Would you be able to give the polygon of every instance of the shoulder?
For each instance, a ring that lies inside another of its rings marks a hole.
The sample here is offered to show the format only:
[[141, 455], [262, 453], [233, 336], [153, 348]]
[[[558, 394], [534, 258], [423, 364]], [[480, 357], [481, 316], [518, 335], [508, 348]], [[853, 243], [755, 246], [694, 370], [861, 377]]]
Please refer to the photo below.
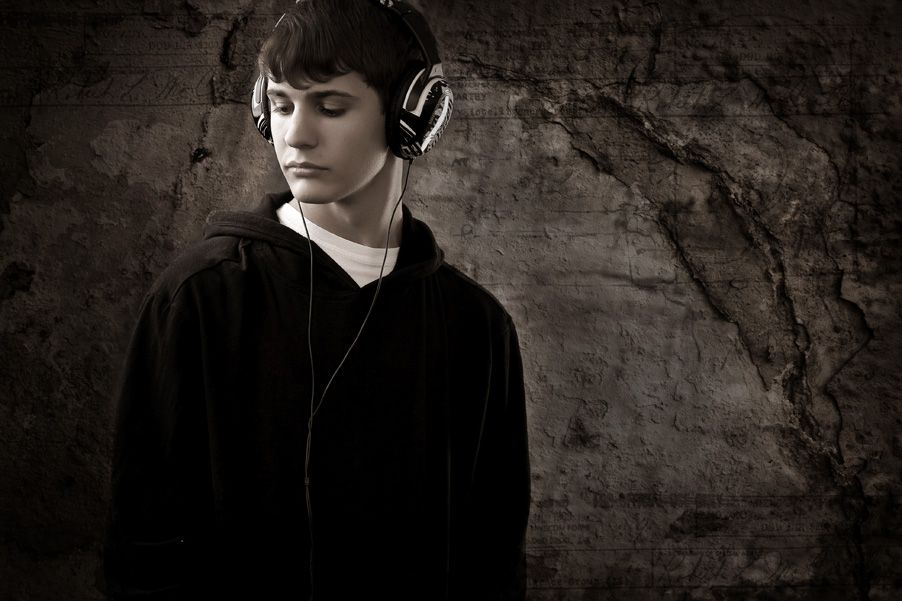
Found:
[[170, 304], [187, 289], [203, 288], [215, 280], [221, 280], [224, 274], [233, 271], [240, 262], [242, 239], [234, 236], [218, 236], [210, 238], [202, 239], [193, 243], [181, 250], [167, 267], [157, 277], [148, 294], [164, 305]]
[[484, 286], [455, 266], [444, 261], [436, 274], [441, 280], [443, 291], [452, 303], [451, 309], [461, 312], [463, 317], [485, 323], [495, 330], [506, 331], [511, 328], [513, 323], [510, 315], [503, 303], [491, 292]]

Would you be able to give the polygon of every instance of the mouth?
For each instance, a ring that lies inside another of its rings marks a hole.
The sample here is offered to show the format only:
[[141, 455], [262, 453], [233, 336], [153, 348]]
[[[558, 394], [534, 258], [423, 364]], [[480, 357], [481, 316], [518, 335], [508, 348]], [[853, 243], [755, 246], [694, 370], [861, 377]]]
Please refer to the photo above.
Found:
[[289, 162], [285, 168], [292, 169], [325, 170], [328, 168], [309, 162], [304, 162]]
[[301, 163], [293, 162], [286, 165], [286, 173], [296, 177], [300, 177], [302, 178], [323, 176], [328, 170], [327, 168], [318, 166], [307, 162]]

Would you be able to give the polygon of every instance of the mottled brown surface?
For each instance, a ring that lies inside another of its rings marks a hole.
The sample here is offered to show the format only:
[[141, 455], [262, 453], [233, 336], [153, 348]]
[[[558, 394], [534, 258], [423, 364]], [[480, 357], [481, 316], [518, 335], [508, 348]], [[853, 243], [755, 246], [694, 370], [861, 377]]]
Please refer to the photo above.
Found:
[[[450, 259], [503, 300], [519, 326], [527, 382], [535, 496], [529, 541], [530, 600], [806, 599], [887, 601], [902, 598], [902, 393], [902, 242], [902, 106], [902, 17], [896, 2], [589, 2], [576, 0], [487, 2], [423, 0], [417, 3], [434, 25], [457, 101], [453, 121], [436, 150], [414, 164], [405, 202], [432, 226]], [[2, 176], [0, 190], [0, 598], [18, 600], [103, 599], [99, 548], [108, 496], [113, 386], [141, 298], [157, 274], [201, 231], [204, 218], [213, 209], [245, 207], [282, 183], [269, 145], [253, 130], [248, 108], [254, 46], [277, 19], [282, 4], [239, 1], [3, 2], [0, 12]]]

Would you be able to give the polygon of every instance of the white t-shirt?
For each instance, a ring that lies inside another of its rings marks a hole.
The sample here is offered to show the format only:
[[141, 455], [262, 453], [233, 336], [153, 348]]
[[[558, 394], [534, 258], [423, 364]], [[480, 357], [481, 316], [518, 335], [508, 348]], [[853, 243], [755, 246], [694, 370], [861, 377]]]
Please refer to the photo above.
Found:
[[[385, 252], [385, 248], [372, 248], [343, 238], [319, 226], [307, 218], [306, 222], [311, 241], [315, 243], [349, 274], [360, 287], [378, 279], [380, 270]], [[299, 211], [289, 202], [279, 207], [276, 212], [280, 222], [305, 237], [304, 221]], [[383, 277], [391, 272], [396, 263], [400, 247], [389, 247], [383, 271]]]

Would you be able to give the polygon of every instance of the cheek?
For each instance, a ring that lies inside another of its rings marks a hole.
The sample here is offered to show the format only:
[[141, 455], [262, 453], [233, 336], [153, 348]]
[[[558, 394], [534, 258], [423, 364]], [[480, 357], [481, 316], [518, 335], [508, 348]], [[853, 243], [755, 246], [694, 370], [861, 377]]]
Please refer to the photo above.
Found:
[[339, 153], [343, 158], [342, 163], [355, 171], [370, 172], [381, 167], [387, 158], [388, 149], [384, 129], [384, 121], [379, 121], [374, 124], [372, 120], [366, 119], [342, 124], [340, 132], [336, 131], [332, 140], [338, 142], [341, 147]]
[[273, 129], [272, 128], [273, 148], [274, 152], [281, 165], [282, 162], [282, 158], [284, 154], [286, 146], [280, 133]]
[[365, 147], [368, 152], [372, 152], [375, 149], [380, 149], [387, 146], [385, 131], [385, 116], [378, 113], [369, 112], [357, 115], [356, 118], [349, 122], [350, 136], [354, 138], [356, 145]]

